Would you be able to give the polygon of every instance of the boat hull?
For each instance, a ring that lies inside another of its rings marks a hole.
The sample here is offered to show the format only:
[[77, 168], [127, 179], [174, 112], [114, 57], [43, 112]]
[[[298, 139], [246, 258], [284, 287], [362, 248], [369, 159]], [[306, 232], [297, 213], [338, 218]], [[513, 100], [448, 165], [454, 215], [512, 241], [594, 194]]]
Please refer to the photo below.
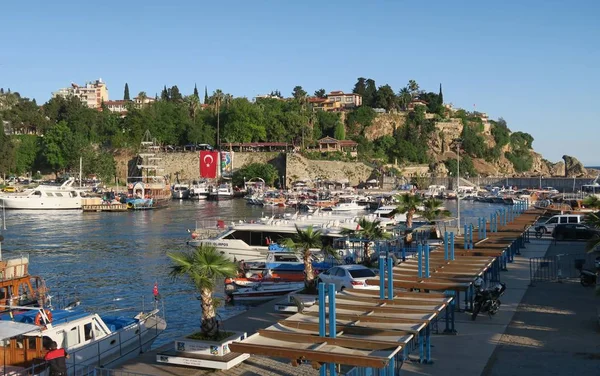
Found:
[[0, 201], [5, 209], [16, 210], [78, 210], [82, 209], [82, 201], [80, 197], [74, 198], [63, 198], [51, 199], [47, 198], [41, 199], [29, 197], [0, 197]]

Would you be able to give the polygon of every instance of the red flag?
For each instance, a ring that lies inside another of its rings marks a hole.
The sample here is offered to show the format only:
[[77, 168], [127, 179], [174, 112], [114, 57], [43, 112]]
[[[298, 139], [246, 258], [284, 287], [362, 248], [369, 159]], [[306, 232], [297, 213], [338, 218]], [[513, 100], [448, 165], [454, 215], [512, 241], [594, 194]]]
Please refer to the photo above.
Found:
[[214, 151], [200, 151], [199, 157], [200, 161], [200, 176], [204, 178], [217, 178], [217, 166], [219, 161], [219, 157], [218, 152]]

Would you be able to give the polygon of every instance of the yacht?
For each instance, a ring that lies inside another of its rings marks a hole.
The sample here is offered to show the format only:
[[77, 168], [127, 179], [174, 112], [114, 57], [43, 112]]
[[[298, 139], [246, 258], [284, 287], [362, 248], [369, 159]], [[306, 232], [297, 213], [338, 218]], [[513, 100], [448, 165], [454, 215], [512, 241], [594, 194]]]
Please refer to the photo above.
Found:
[[209, 199], [218, 201], [223, 200], [228, 200], [233, 198], [234, 194], [232, 186], [230, 183], [222, 183], [217, 188], [213, 187], [213, 188], [210, 192], [208, 197]]
[[172, 198], [175, 199], [186, 199], [190, 197], [190, 188], [188, 184], [178, 183], [174, 185], [172, 191]]
[[397, 206], [393, 205], [384, 205], [375, 210], [372, 214], [375, 218], [375, 220], [380, 222], [382, 226], [386, 227], [389, 226], [394, 226], [400, 223], [405, 223], [407, 219], [407, 214], [402, 214], [397, 212]]
[[0, 196], [0, 200], [5, 209], [19, 209], [42, 210], [82, 209], [82, 191], [73, 187], [76, 178], [70, 178], [61, 185], [50, 185], [43, 184], [19, 194], [5, 195]]
[[209, 193], [209, 189], [206, 180], [201, 180], [199, 181], [193, 181], [191, 186], [189, 190], [189, 194], [192, 199], [204, 200], [208, 197]]

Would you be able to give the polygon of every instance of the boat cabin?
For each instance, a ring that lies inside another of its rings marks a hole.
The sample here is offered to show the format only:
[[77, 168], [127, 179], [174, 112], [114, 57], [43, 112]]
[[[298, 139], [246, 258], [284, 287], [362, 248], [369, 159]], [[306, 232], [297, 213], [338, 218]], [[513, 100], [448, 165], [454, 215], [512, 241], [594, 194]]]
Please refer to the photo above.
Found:
[[19, 257], [17, 258], [0, 261], [0, 305], [27, 306], [45, 305], [47, 297], [47, 289], [44, 281], [41, 277], [30, 275], [28, 271], [29, 261], [28, 257]]

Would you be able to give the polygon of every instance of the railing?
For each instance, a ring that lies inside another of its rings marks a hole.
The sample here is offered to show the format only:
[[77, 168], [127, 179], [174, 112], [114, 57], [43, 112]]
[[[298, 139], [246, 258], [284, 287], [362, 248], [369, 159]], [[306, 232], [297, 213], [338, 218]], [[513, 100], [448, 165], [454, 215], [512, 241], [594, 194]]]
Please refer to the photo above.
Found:
[[587, 253], [581, 254], [567, 255], [559, 255], [547, 257], [538, 257], [530, 258], [529, 262], [530, 266], [530, 285], [534, 285], [535, 282], [549, 282], [558, 281], [564, 279], [579, 278], [581, 268], [595, 270], [595, 261], [596, 255]]

